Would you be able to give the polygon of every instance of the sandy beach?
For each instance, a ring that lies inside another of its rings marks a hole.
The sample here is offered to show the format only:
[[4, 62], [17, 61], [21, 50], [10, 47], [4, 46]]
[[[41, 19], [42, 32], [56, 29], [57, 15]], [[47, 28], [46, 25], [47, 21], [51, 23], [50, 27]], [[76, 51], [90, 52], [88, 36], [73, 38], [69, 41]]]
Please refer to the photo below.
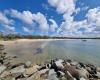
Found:
[[61, 40], [65, 40], [63, 39], [15, 39], [17, 40], [12, 40], [4, 41], [0, 41], [0, 44], [3, 44], [16, 42], [36, 42], [39, 41], [37, 42], [44, 41], [52, 41]]

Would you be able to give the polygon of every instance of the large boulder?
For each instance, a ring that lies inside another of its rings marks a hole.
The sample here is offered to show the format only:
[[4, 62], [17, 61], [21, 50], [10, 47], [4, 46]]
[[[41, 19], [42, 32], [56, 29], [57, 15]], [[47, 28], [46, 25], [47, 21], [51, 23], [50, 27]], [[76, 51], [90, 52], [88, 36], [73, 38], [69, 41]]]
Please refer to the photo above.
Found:
[[7, 67], [3, 65], [1, 65], [0, 68], [0, 75]]
[[21, 66], [19, 66], [15, 68], [10, 70], [9, 72], [12, 74], [19, 73], [24, 73], [25, 71], [25, 69], [23, 65]]
[[36, 72], [37, 72], [40, 67], [40, 66], [37, 65], [33, 65], [33, 66], [25, 69], [24, 75], [27, 76], [31, 75]]
[[48, 80], [60, 80], [57, 78], [56, 71], [55, 73], [54, 69], [50, 69], [49, 72], [48, 76]]
[[10, 75], [11, 73], [8, 71], [4, 71], [0, 76], [0, 78], [3, 78]]
[[77, 70], [79, 74], [80, 77], [87, 79], [89, 78], [89, 74], [87, 70], [83, 68]]
[[64, 74], [67, 75], [69, 74], [73, 77], [77, 79], [79, 79], [79, 73], [76, 68], [70, 65], [64, 64], [64, 69], [62, 70], [66, 73]]
[[100, 80], [100, 72], [97, 72], [97, 76]]

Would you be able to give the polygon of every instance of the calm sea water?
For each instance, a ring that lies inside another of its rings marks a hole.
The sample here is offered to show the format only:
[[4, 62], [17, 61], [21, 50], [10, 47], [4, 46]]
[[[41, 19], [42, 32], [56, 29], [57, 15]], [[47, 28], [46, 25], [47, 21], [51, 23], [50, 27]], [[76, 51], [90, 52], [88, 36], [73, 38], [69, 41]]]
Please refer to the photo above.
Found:
[[85, 41], [79, 40], [59, 40], [55, 41], [48, 41], [44, 42], [46, 41], [38, 42], [15, 42], [11, 44], [12, 43], [7, 44], [6, 46], [5, 44], [6, 49], [6, 53], [7, 51], [8, 53], [14, 55], [16, 55], [20, 58], [17, 60], [22, 61], [28, 61], [26, 60], [36, 61], [38, 62], [43, 60], [44, 62], [46, 59], [59, 58], [67, 58], [76, 60], [82, 62], [96, 64], [94, 65], [100, 66], [100, 40], [89, 40]]
[[83, 62], [88, 63], [90, 63], [100, 66], [100, 40], [89, 40], [85, 41], [79, 40], [64, 40], [60, 41], [55, 41], [48, 43], [48, 46], [47, 44], [46, 48], [48, 51], [49, 57], [52, 58], [60, 57], [61, 58], [67, 58], [65, 57], [72, 59]]

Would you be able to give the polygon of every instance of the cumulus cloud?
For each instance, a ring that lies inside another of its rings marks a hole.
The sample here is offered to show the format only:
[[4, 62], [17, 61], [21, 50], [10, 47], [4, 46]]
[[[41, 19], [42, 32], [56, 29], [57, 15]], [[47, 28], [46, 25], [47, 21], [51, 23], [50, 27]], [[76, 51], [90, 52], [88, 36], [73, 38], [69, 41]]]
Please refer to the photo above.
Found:
[[[35, 26], [34, 25], [34, 23], [38, 23], [39, 25], [39, 29], [42, 31], [48, 31], [49, 26], [46, 18], [43, 14], [39, 12], [35, 14], [31, 13], [33, 12], [27, 11], [19, 12], [19, 11], [12, 9], [11, 12], [11, 16], [20, 20], [27, 24]], [[25, 29], [25, 28], [24, 27], [24, 29]]]
[[6, 16], [7, 15], [4, 15], [1, 11], [0, 13], [0, 22], [1, 24], [5, 24], [8, 25], [13, 24], [13, 20], [8, 19]]
[[33, 14], [33, 20], [38, 23], [41, 30], [44, 31], [48, 31], [49, 27], [46, 17], [41, 13], [39, 11], [37, 14]]
[[[24, 24], [29, 25], [26, 27], [25, 25], [24, 27], [22, 26], [23, 31], [24, 31], [28, 33], [32, 33], [32, 32], [37, 30], [37, 28], [40, 32], [46, 33], [53, 32], [59, 34], [57, 35], [72, 36], [82, 36], [87, 35], [96, 34], [100, 33], [100, 8], [98, 7], [93, 9], [89, 9], [89, 7], [87, 6], [82, 7], [84, 8], [78, 8], [74, 7], [76, 6], [76, 0], [48, 0], [48, 3], [53, 7], [54, 7], [58, 14], [62, 15], [63, 19], [63, 20], [59, 26], [54, 19], [47, 19], [45, 15], [40, 12], [34, 13], [33, 13], [30, 11], [21, 11], [23, 12], [16, 10], [12, 9], [8, 11], [7, 10], [7, 14], [9, 13], [10, 16], [17, 19], [18, 19], [25, 23]], [[0, 23], [1, 23], [7, 28], [10, 30], [14, 30], [16, 29], [12, 26], [13, 24], [13, 20], [7, 18], [6, 14], [5, 16], [1, 11], [0, 13]], [[88, 10], [88, 12], [87, 12], [84, 20], [79, 21], [75, 21], [74, 18], [73, 13], [77, 13], [76, 14], [81, 11], [83, 10]], [[44, 7], [48, 6], [43, 4], [42, 6]], [[37, 25], [34, 24], [39, 24]], [[29, 28], [32, 27], [31, 29]], [[31, 27], [28, 27], [29, 26]]]
[[73, 36], [73, 35], [75, 36], [80, 35], [78, 36], [83, 36], [88, 34], [90, 35], [92, 33], [99, 33], [95, 30], [97, 29], [98, 31], [97, 27], [100, 26], [100, 8], [98, 8], [90, 9], [86, 15], [86, 19], [85, 19], [81, 21], [74, 21], [74, 16], [72, 16], [73, 13], [77, 13], [76, 14], [81, 11], [84, 10], [88, 10], [89, 8], [90, 7], [86, 6], [81, 9], [79, 8], [75, 8], [76, 4], [76, 0], [48, 0], [48, 2], [51, 6], [55, 8], [58, 13], [62, 14], [63, 18], [64, 21], [62, 22], [60, 26], [57, 30], [57, 34], [58, 33], [62, 35], [67, 35], [67, 36], [69, 35]]
[[11, 26], [15, 23], [14, 22], [12, 19], [8, 19], [6, 15], [3, 14], [5, 13], [0, 12], [0, 24], [6, 28], [6, 29], [14, 32], [15, 31], [15, 27]]
[[[21, 12], [17, 10], [11, 9], [11, 11], [8, 11], [10, 15], [14, 18], [16, 18], [22, 21], [26, 24], [27, 24], [32, 27], [38, 27], [39, 30], [44, 33], [48, 33], [50, 31], [51, 32], [56, 30], [54, 29], [58, 27], [58, 26], [56, 22], [52, 19], [48, 20], [52, 23], [49, 25], [45, 15], [41, 14], [43, 13], [38, 12], [35, 14], [30, 11], [23, 11]], [[23, 27], [23, 30], [26, 32], [30, 33], [30, 29], [29, 31], [28, 27], [26, 28], [27, 27]], [[34, 25], [35, 23], [39, 25], [40, 26], [36, 26]], [[10, 14], [10, 12], [11, 12], [11, 13]]]
[[93, 22], [95, 26], [99, 26], [100, 28], [100, 8], [98, 7], [99, 8], [90, 9], [87, 14], [86, 17], [88, 18], [88, 22], [93, 24]]
[[60, 27], [57, 29], [57, 33], [60, 33], [58, 32], [63, 31], [62, 33], [66, 34], [65, 33], [67, 32], [65, 31], [70, 32], [73, 21], [73, 16], [72, 15], [75, 11], [75, 2], [77, 1], [73, 0], [48, 0], [48, 3], [52, 6], [56, 8], [56, 10], [58, 13], [63, 15], [63, 17], [64, 21], [62, 22]]
[[85, 6], [81, 8], [79, 7], [75, 9], [75, 13], [77, 14], [81, 11], [85, 11], [89, 9], [89, 6]]
[[52, 19], [49, 19], [50, 23], [51, 22], [50, 26], [50, 30], [51, 32], [55, 32], [58, 27], [57, 23]]
[[74, 4], [75, 0], [48, 0], [48, 3], [52, 6], [56, 8], [57, 12], [62, 13], [67, 13], [65, 12], [69, 13], [72, 13], [74, 11], [75, 5]]
[[16, 10], [12, 9], [10, 12], [12, 17], [17, 18], [28, 24], [32, 24], [33, 22], [33, 16], [31, 12], [30, 11], [26, 11], [20, 12]]
[[22, 29], [23, 27], [24, 32], [26, 32], [30, 34], [32, 34], [34, 30], [32, 29], [26, 28], [28, 27], [23, 26]]

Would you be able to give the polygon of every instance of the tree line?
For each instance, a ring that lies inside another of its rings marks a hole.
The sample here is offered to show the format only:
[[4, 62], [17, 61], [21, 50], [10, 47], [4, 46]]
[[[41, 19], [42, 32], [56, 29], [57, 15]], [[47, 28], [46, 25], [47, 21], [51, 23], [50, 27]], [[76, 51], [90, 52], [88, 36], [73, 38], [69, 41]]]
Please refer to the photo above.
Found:
[[91, 38], [87, 37], [89, 38], [85, 37], [87, 38], [83, 37], [60, 37], [54, 36], [54, 37], [43, 35], [45, 36], [35, 35], [37, 36], [31, 35], [27, 35], [13, 34], [9, 34], [5, 35], [1, 33], [0, 34], [0, 40], [6, 40], [4, 41], [9, 40], [22, 39], [100, 39], [100, 37], [93, 37]]

